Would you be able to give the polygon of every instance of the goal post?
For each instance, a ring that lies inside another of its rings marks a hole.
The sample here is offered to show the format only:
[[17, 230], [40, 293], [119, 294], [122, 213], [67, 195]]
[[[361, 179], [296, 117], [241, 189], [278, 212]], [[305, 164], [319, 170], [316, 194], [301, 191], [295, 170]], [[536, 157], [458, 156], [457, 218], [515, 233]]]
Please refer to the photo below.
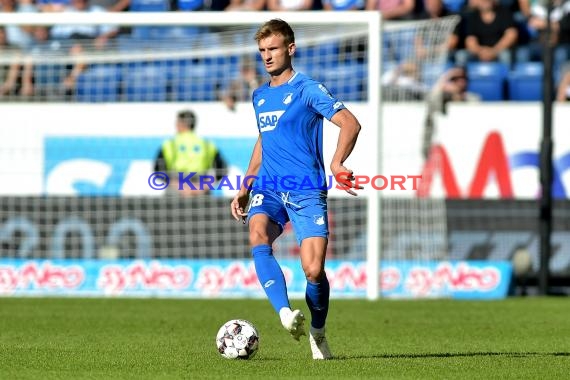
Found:
[[[7, 250], [1, 257], [26, 256], [32, 258], [73, 257], [177, 258], [238, 259], [249, 257], [245, 230], [229, 224], [226, 206], [230, 191], [218, 191], [211, 197], [190, 199], [156, 193], [145, 182], [151, 171], [151, 148], [174, 132], [171, 121], [178, 109], [189, 108], [198, 110], [198, 132], [216, 141], [234, 164], [232, 176], [243, 174], [243, 154], [237, 147], [248, 147], [256, 133], [251, 106], [246, 100], [229, 112], [220, 103], [220, 87], [237, 77], [243, 57], [257, 59], [257, 67], [262, 75], [253, 35], [258, 26], [274, 17], [290, 22], [295, 32], [298, 52], [293, 62], [295, 68], [324, 83], [360, 120], [363, 128], [357, 145], [346, 165], [359, 175], [418, 174], [422, 165], [415, 165], [413, 173], [400, 173], [407, 166], [392, 166], [391, 162], [409, 160], [389, 153], [407, 155], [406, 143], [384, 124], [387, 114], [394, 121], [394, 112], [401, 112], [405, 123], [406, 102], [422, 100], [432, 80], [426, 74], [441, 73], [447, 56], [441, 41], [452, 32], [454, 20], [384, 23], [378, 12], [356, 12], [238, 12], [100, 13], [0, 14], [0, 25], [25, 26], [90, 25], [118, 27], [122, 32], [103, 49], [86, 44], [77, 56], [62, 47], [0, 56], [0, 64], [14, 63], [34, 65], [37, 87], [50, 83], [23, 101], [13, 94], [0, 99], [0, 108], [11, 124], [20, 127], [16, 137], [0, 132], [0, 147], [18, 149], [27, 165], [0, 174], [10, 186], [0, 191], [0, 207], [4, 212], [4, 240], [15, 239], [15, 231], [27, 228], [35, 238], [25, 256], [21, 249]], [[438, 242], [446, 230], [429, 228], [446, 222], [441, 202], [427, 205], [410, 192], [393, 197], [368, 186], [356, 199], [333, 187], [329, 193], [331, 214], [335, 217], [332, 227], [332, 258], [363, 261], [367, 278], [365, 296], [373, 301], [382, 295], [380, 268], [387, 246], [395, 258], [420, 260], [435, 257], [435, 253], [398, 254], [400, 242], [407, 247], [414, 232]], [[61, 93], [62, 71], [80, 62], [83, 68], [73, 88]], [[330, 162], [339, 130], [326, 123], [324, 135], [325, 163]], [[411, 64], [419, 86], [410, 91], [409, 82], [393, 76], [403, 64]], [[287, 259], [295, 255], [290, 230], [276, 245], [276, 253]], [[13, 165], [11, 154], [0, 154], [1, 167]], [[427, 53], [417, 56], [414, 49], [419, 36]], [[32, 185], [20, 188], [12, 179]], [[33, 118], [42, 117], [42, 125], [33, 122]], [[410, 218], [401, 218], [405, 212], [413, 212]], [[40, 186], [34, 179], [43, 176]], [[69, 173], [79, 177], [74, 183]], [[395, 106], [389, 113], [386, 105]]]

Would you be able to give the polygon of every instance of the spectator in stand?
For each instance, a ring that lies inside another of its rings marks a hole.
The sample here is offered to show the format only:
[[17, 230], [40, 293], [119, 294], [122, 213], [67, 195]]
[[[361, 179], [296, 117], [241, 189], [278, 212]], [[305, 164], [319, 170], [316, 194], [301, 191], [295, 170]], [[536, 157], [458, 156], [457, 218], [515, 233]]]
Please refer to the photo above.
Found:
[[[70, 46], [69, 51], [70, 55], [78, 57], [86, 50], [103, 50], [107, 45], [109, 40], [118, 35], [119, 29], [113, 26], [81, 25], [56, 25], [52, 27], [50, 34], [52, 40], [59, 41], [64, 45]], [[72, 94], [78, 77], [86, 68], [86, 64], [78, 58], [76, 63], [69, 68], [69, 72], [63, 82], [64, 90], [67, 96]], [[99, 6], [89, 4], [89, 0], [71, 0], [71, 5], [64, 8], [64, 12], [85, 13], [102, 13], [107, 11]]]
[[[24, 51], [29, 48], [33, 41], [32, 35], [32, 27], [26, 26], [9, 25], [5, 27], [6, 40], [8, 44], [19, 48]], [[35, 12], [37, 11], [31, 0], [22, 0], [18, 3], [14, 0], [0, 0], [0, 12], [10, 13], [31, 12]]]
[[468, 80], [467, 71], [462, 67], [452, 67], [444, 73], [434, 85], [429, 95], [429, 100], [435, 111], [445, 113], [445, 107], [448, 102], [465, 102], [480, 101], [481, 99], [479, 95], [467, 91], [468, 87]]
[[363, 10], [365, 5], [364, 0], [322, 0], [323, 10], [330, 11], [336, 11], [357, 10]]
[[231, 111], [235, 111], [235, 106], [236, 102], [242, 102], [251, 101], [251, 97], [254, 90], [262, 84], [263, 79], [257, 72], [255, 64], [255, 61], [249, 58], [243, 58], [241, 65], [240, 74], [237, 78], [230, 82], [229, 86], [225, 89], [223, 91], [220, 97], [221, 99]]
[[465, 41], [467, 33], [467, 20], [471, 17], [470, 15], [478, 10], [476, 5], [478, 0], [467, 0], [459, 12], [460, 20], [455, 29], [451, 35], [449, 41], [449, 52], [450, 62], [455, 62], [455, 56], [457, 52], [465, 49]]
[[431, 146], [434, 127], [434, 117], [436, 113], [446, 114], [446, 107], [449, 102], [476, 102], [482, 99], [476, 94], [467, 91], [468, 85], [468, 80], [467, 71], [462, 67], [453, 67], [443, 74], [440, 78], [434, 85], [427, 98], [428, 102], [427, 114], [424, 125], [424, 132], [422, 153], [427, 159]]
[[229, 0], [207, 0], [209, 1], [205, 1], [203, 10], [208, 11], [225, 11], [230, 2]]
[[518, 32], [511, 11], [498, 5], [496, 0], [477, 0], [476, 6], [478, 10], [471, 14], [467, 20], [467, 36], [465, 41], [466, 47], [466, 51], [458, 51], [456, 55], [456, 63], [463, 66], [469, 61], [500, 61], [505, 64], [510, 65], [512, 61], [512, 50], [517, 42]]
[[[421, 20], [436, 19], [453, 14], [447, 9], [442, 0], [424, 0], [424, 8], [422, 12], [415, 17]], [[417, 35], [415, 39], [416, 54], [418, 58], [425, 58], [428, 53], [429, 47], [426, 48], [423, 37], [424, 33], [420, 31]], [[455, 48], [455, 45], [452, 45], [453, 41], [453, 34], [457, 34], [457, 26], [454, 32], [447, 42], [438, 47], [438, 51], [447, 51]]]
[[560, 102], [566, 102], [570, 101], [570, 66], [565, 69], [558, 87], [557, 93], [556, 100]]
[[90, 4], [93, 6], [98, 6], [104, 9], [109, 12], [117, 12], [128, 11], [129, 6], [130, 4], [130, 0], [91, 0]]
[[18, 5], [17, 8], [18, 12], [38, 12], [38, 10], [36, 4], [34, 0], [17, 0]]
[[296, 11], [311, 10], [313, 6], [313, 0], [267, 0], [267, 9], [270, 11]]
[[[171, 0], [96, 0], [92, 0], [91, 5], [98, 6], [110, 12], [135, 11], [160, 12], [171, 11]], [[46, 1], [71, 1], [69, 0], [43, 0]], [[174, 0], [173, 1], [174, 6], [175, 5]]]
[[445, 5], [442, 0], [423, 0], [423, 8], [421, 12], [415, 18], [422, 20], [432, 19], [436, 19], [447, 16], [452, 14]]
[[[117, 35], [118, 31], [117, 27], [102, 25], [103, 26], [89, 25], [56, 25], [51, 30], [50, 34], [51, 39], [63, 41], [68, 40], [80, 42], [82, 46], [86, 44], [82, 43], [86, 41], [91, 41], [94, 47], [101, 49], [106, 46], [109, 40]], [[71, 5], [64, 7], [64, 12], [87, 13], [100, 13], [107, 11], [99, 6], [90, 4], [88, 0], [71, 0]]]
[[367, 0], [366, 3], [365, 10], [379, 10], [384, 20], [397, 20], [408, 19], [412, 18], [413, 13], [415, 6], [415, 0]]
[[[545, 5], [540, 2], [536, 2], [530, 5], [528, 20], [526, 26], [531, 39], [527, 45], [521, 46], [517, 49], [517, 61], [541, 61], [542, 57], [542, 50], [546, 39], [547, 15], [547, 10]], [[562, 0], [554, 0], [550, 19], [551, 21], [552, 31], [550, 43], [553, 47], [560, 38], [560, 23], [563, 17], [570, 9], [570, 1], [563, 4]]]
[[20, 49], [9, 44], [8, 43], [6, 31], [3, 27], [0, 27], [0, 56], [7, 58], [14, 58], [13, 62], [4, 64], [0, 64], [0, 99], [8, 97], [12, 100], [17, 96], [28, 96], [32, 95], [33, 91], [32, 77], [31, 72], [27, 70], [26, 65], [21, 62], [22, 57]]
[[266, 0], [230, 0], [229, 5], [224, 9], [227, 11], [263, 11], [266, 7]]
[[407, 61], [401, 63], [386, 71], [381, 75], [382, 95], [384, 100], [391, 101], [403, 98], [413, 100], [423, 100], [428, 90], [428, 89], [421, 79], [421, 71], [420, 66], [415, 62]]
[[555, 62], [560, 63], [570, 61], [570, 1], [566, 1], [562, 8], [562, 12], [563, 14], [559, 22], [557, 40], [557, 46], [555, 49]]
[[514, 1], [509, 1], [510, 6], [511, 5], [509, 9], [516, 13], [517, 11], [519, 14], [520, 18], [527, 20], [530, 18], [531, 14], [531, 5], [537, 3], [538, 0], [516, 0]]
[[36, 0], [36, 4], [39, 11], [43, 13], [56, 12], [60, 12], [64, 11], [65, 7], [70, 5], [70, 0]]

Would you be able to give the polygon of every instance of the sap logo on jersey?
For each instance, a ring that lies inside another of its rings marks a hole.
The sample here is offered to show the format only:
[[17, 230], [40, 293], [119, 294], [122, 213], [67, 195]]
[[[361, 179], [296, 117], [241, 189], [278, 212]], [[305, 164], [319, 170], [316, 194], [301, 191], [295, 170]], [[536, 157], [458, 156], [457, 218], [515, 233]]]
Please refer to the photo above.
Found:
[[270, 131], [276, 128], [278, 122], [280, 117], [282, 116], [285, 111], [283, 110], [279, 110], [281, 111], [265, 112], [259, 114], [258, 121], [260, 132]]

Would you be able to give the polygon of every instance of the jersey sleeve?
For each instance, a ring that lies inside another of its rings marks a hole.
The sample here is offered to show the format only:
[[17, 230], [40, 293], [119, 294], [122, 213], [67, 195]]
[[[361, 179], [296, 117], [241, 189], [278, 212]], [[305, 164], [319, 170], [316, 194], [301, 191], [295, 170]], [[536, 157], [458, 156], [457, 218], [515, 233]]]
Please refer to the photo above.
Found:
[[327, 88], [322, 83], [316, 82], [311, 82], [304, 87], [302, 93], [302, 98], [309, 108], [329, 120], [332, 118], [335, 113], [342, 109], [346, 108], [343, 103], [333, 96]]

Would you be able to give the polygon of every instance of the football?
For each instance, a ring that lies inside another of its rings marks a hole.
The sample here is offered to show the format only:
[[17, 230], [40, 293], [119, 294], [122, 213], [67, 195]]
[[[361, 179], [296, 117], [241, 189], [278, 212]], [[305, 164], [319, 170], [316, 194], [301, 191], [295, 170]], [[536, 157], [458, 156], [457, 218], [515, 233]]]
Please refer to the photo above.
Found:
[[231, 359], [249, 359], [256, 355], [259, 348], [259, 341], [260, 339], [258, 331], [252, 323], [248, 321], [239, 319], [235, 319], [229, 321], [222, 325], [218, 331], [216, 338], [216, 343], [218, 351], [224, 358]]

